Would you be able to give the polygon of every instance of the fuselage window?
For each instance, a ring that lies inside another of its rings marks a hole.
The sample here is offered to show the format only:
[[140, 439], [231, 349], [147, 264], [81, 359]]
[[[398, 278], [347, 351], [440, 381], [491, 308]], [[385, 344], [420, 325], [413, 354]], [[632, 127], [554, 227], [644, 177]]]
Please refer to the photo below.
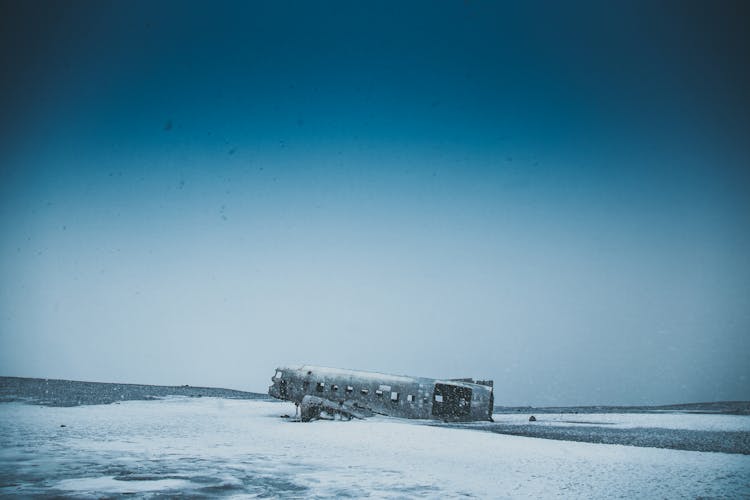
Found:
[[332, 386], [331, 384], [331, 391], [337, 391], [338, 389], [338, 385], [333, 384]]
[[436, 394], [435, 397], [435, 401], [441, 403], [443, 402], [443, 396], [441, 395]]
[[410, 394], [408, 395], [407, 396], [407, 402], [411, 402], [410, 403], [414, 402], [414, 396]]
[[352, 393], [353, 391], [353, 387], [351, 386], [347, 386], [346, 388], [346, 392], [348, 393]]
[[383, 392], [383, 391], [379, 389], [375, 391], [375, 393], [377, 396], [381, 396], [382, 398]]
[[318, 384], [317, 382], [316, 388], [317, 392], [323, 392], [325, 387], [325, 385], [323, 382], [319, 382]]
[[368, 391], [370, 390], [362, 388], [364, 389], [361, 389], [361, 394], [366, 395], [370, 392]]
[[391, 392], [391, 401], [393, 402], [397, 402], [399, 399], [399, 393], [394, 391], [395, 392]]

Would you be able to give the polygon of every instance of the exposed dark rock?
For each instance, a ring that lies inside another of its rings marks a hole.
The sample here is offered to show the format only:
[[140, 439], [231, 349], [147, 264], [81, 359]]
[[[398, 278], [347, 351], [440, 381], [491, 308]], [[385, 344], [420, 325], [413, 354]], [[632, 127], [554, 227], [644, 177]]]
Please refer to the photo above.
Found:
[[72, 381], [64, 380], [11, 377], [0, 377], [0, 402], [22, 402], [47, 406], [60, 406], [64, 407], [95, 404], [108, 404], [121, 401], [134, 400], [154, 400], [169, 396], [208, 397], [218, 397], [234, 399], [267, 399], [266, 395], [229, 389], [181, 386], [163, 386]]

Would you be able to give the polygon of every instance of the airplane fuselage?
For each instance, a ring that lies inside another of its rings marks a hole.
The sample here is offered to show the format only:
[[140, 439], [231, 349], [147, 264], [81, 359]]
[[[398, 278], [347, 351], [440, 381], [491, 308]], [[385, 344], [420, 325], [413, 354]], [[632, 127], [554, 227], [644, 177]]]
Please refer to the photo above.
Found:
[[343, 409], [370, 411], [379, 414], [405, 418], [457, 421], [491, 421], [494, 402], [492, 381], [475, 382], [471, 379], [445, 380], [395, 375], [372, 372], [309, 366], [294, 367], [279, 367], [272, 379], [273, 384], [269, 388], [269, 396], [301, 404], [307, 395], [306, 401], [323, 401]]

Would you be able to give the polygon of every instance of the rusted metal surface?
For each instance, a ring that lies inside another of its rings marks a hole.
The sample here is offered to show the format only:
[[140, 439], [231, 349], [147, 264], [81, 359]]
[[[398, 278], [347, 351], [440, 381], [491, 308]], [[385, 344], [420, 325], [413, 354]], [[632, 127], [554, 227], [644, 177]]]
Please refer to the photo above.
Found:
[[369, 412], [402, 418], [433, 419], [448, 421], [491, 421], [494, 402], [493, 385], [491, 380], [477, 383], [471, 379], [446, 380], [394, 375], [374, 372], [307, 366], [281, 367], [276, 370], [268, 394], [274, 398], [291, 401], [300, 406], [305, 420], [311, 420], [322, 416], [352, 418], [364, 418]]

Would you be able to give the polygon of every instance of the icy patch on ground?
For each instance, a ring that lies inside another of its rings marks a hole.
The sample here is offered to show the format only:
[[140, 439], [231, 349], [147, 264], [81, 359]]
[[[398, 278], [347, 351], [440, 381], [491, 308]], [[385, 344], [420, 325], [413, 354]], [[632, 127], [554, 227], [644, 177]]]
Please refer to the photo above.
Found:
[[10, 403], [0, 404], [0, 494], [101, 496], [140, 494], [204, 496], [239, 495], [301, 498], [342, 496], [403, 498], [510, 497], [548, 497], [554, 495], [581, 497], [737, 497], [750, 495], [750, 456], [546, 440], [424, 425], [415, 422], [380, 417], [363, 421], [296, 423], [278, 416], [295, 412], [292, 404], [245, 400], [172, 398], [160, 401], [136, 401], [110, 405], [55, 408]]
[[132, 480], [124, 480], [113, 477], [96, 477], [92, 478], [81, 478], [61, 480], [51, 488], [79, 493], [89, 493], [93, 494], [108, 493], [136, 493], [153, 492], [167, 490], [180, 490], [188, 488], [191, 485], [189, 481], [176, 479]]

